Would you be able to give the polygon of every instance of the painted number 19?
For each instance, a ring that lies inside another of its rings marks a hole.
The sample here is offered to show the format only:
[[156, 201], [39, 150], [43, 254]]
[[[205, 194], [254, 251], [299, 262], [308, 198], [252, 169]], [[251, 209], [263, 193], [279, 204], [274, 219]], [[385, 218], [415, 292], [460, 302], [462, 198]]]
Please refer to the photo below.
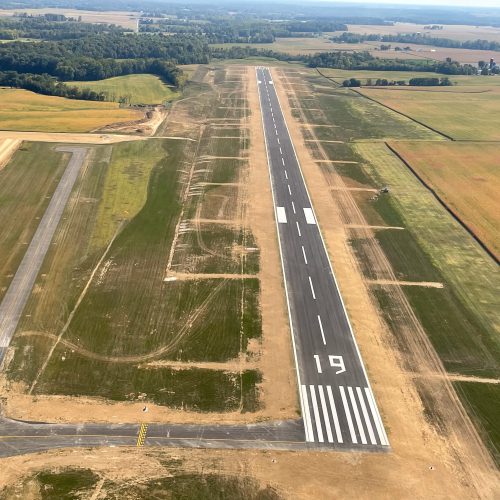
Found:
[[[328, 355], [329, 366], [336, 369], [335, 374], [339, 374], [345, 372], [346, 372], [345, 365], [344, 361], [342, 356], [334, 355]], [[319, 355], [314, 355], [315, 360], [318, 373], [323, 373], [322, 367]]]

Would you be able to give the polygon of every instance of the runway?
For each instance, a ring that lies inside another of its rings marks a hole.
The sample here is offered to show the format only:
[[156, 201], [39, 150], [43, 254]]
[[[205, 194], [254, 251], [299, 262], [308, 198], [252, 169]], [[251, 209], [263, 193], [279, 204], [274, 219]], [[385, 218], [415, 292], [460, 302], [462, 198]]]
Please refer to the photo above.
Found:
[[0, 305], [0, 365], [17, 327], [20, 318], [30, 294], [63, 212], [86, 155], [88, 149], [74, 147], [58, 148], [58, 151], [73, 153], [67, 166], [22, 260]]
[[355, 449], [388, 450], [389, 444], [383, 424], [344, 305], [306, 186], [269, 69], [258, 67], [256, 73], [275, 213], [295, 357], [302, 414], [306, 442], [320, 446]]

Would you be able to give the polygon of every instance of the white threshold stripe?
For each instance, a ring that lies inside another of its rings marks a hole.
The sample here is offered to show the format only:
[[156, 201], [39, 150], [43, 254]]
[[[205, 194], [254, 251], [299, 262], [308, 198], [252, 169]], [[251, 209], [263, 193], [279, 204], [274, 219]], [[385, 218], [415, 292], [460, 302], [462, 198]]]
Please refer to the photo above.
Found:
[[316, 221], [313, 213], [311, 208], [303, 208], [306, 221], [307, 224], [316, 224]]
[[315, 420], [316, 428], [318, 439], [319, 442], [323, 443], [324, 441], [323, 433], [320, 418], [314, 386], [315, 385], [311, 385], [309, 386], [310, 390], [311, 398], [313, 409]]
[[306, 437], [306, 441], [310, 442], [314, 442], [314, 438], [311, 420], [310, 413], [308, 398], [307, 389], [305, 385], [301, 386], [302, 399], [304, 407], [304, 414], [303, 416], [305, 432]]
[[321, 362], [320, 364], [319, 356], [315, 354], [314, 357], [316, 364], [318, 373], [322, 374]]
[[276, 207], [277, 217], [278, 224], [279, 223], [287, 223], [287, 221], [286, 212], [284, 207]]
[[354, 393], [352, 387], [348, 386], [348, 391], [353, 409], [355, 418], [360, 436], [363, 444], [367, 444], [366, 436], [364, 430], [361, 419], [358, 409]]
[[386, 435], [384, 429], [379, 412], [377, 410], [372, 392], [369, 388], [365, 388], [365, 392], [368, 400], [372, 415], [374, 419], [377, 431], [380, 441], [382, 445], [388, 445], [388, 440]]
[[357, 387], [356, 389], [361, 408], [363, 415], [367, 428], [371, 444], [377, 444], [377, 442], [373, 430], [369, 416], [364, 399], [363, 394], [361, 387]]
[[326, 430], [328, 442], [331, 443], [333, 442], [333, 437], [327, 407], [324, 393], [322, 385], [319, 385], [318, 388], [320, 398]]
[[303, 245], [302, 248], [303, 256], [306, 266], [308, 263], [305, 250]]
[[295, 206], [293, 201], [291, 202], [292, 204], [293, 213], [296, 214], [296, 211]]
[[313, 298], [314, 299], [316, 300], [316, 297], [312, 281], [311, 277], [309, 275], [309, 280], [311, 291]]
[[354, 428], [350, 411], [347, 401], [344, 388], [343, 386], [339, 386], [339, 388], [344, 409], [351, 437], [351, 439], [352, 443], [357, 444], [358, 442], [356, 434]]
[[332, 392], [331, 386], [326, 386], [326, 387], [331, 410], [335, 429], [336, 437], [338, 443], [343, 443], [343, 440], [336, 408]]
[[287, 187], [288, 185], [288, 189], [290, 196], [292, 195], [290, 186], [288, 183]]
[[300, 228], [298, 221], [296, 221], [296, 224], [299, 237], [301, 237], [301, 233]]
[[320, 330], [324, 346], [325, 344], [326, 346], [326, 341], [325, 337], [322, 323], [320, 315], [317, 316]]

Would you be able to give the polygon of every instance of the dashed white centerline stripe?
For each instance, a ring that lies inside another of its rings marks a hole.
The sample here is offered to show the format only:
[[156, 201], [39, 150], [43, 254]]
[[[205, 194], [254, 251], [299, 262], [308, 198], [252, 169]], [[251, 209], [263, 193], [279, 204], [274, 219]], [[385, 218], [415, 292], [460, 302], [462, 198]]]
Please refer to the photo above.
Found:
[[305, 385], [301, 386], [302, 399], [304, 407], [304, 413], [303, 417], [306, 437], [306, 441], [313, 442], [314, 438], [311, 420], [310, 413], [308, 398], [307, 389]]
[[315, 420], [317, 433], [319, 442], [323, 443], [324, 441], [319, 412], [315, 391], [313, 385], [309, 385], [310, 389], [311, 398]]
[[304, 246], [302, 246], [302, 251], [305, 264], [307, 265], [308, 263], [305, 250]]
[[292, 204], [293, 213], [296, 214], [296, 211], [295, 206], [293, 201], [291, 202]]
[[313, 298], [314, 299], [316, 300], [316, 297], [312, 281], [311, 277], [309, 275], [309, 280], [311, 291]]
[[284, 171], [285, 175], [285, 178], [288, 179], [288, 175], [286, 170]]
[[320, 398], [326, 430], [328, 442], [331, 443], [333, 442], [333, 437], [331, 429], [330, 421], [327, 408], [326, 402], [322, 385], [318, 385], [318, 390]]
[[282, 149], [280, 146], [279, 150], [281, 155], [284, 153], [282, 153]]
[[358, 409], [354, 393], [352, 387], [348, 386], [348, 391], [353, 409], [355, 418], [360, 436], [363, 444], [367, 444], [366, 436], [364, 430]]
[[320, 330], [324, 346], [325, 344], [326, 346], [326, 341], [325, 337], [322, 323], [320, 315], [317, 316]]
[[322, 374], [322, 370], [320, 362], [319, 357], [318, 355], [314, 355], [315, 360], [318, 373]]
[[347, 401], [344, 388], [343, 386], [339, 386], [339, 388], [344, 409], [351, 437], [351, 439], [352, 443], [357, 444], [358, 442], [356, 434], [354, 428], [350, 411]]
[[333, 420], [336, 434], [337, 442], [339, 443], [343, 443], [343, 440], [339, 422], [335, 404], [332, 392], [331, 386], [327, 385], [327, 392], [331, 410], [332, 412]]
[[280, 143], [280, 139], [278, 137], [277, 141], [279, 145]]
[[297, 230], [299, 235], [300, 237], [301, 235], [300, 227], [298, 221], [296, 221]]
[[288, 186], [288, 190], [291, 197], [292, 192], [291, 194], [291, 189], [289, 184], [286, 186]]
[[283, 166], [285, 166], [285, 162], [283, 157], [281, 158]]
[[362, 390], [359, 386], [356, 389], [358, 397], [363, 415], [367, 428], [371, 444], [377, 444], [373, 430], [367, 410], [363, 395]]

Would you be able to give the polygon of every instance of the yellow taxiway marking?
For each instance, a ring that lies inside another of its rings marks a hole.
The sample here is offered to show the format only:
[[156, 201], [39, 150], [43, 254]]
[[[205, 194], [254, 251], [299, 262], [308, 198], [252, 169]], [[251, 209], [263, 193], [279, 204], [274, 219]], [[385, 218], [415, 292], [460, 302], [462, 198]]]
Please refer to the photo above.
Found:
[[139, 432], [136, 444], [137, 447], [142, 447], [144, 444], [146, 437], [147, 432], [148, 424], [142, 422]]

